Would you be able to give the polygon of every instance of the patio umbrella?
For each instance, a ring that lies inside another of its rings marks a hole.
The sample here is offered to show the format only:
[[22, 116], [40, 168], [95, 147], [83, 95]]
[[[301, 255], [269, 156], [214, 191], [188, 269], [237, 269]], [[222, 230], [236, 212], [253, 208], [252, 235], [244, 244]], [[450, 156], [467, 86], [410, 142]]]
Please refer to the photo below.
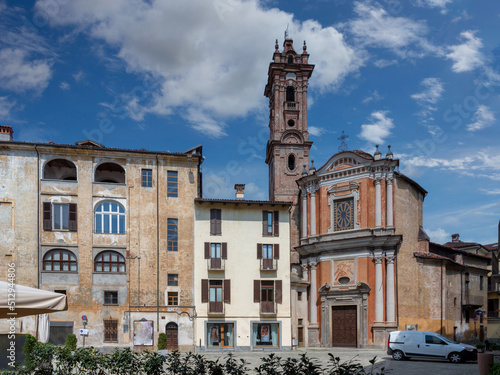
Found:
[[49, 314], [40, 314], [42, 315], [38, 315], [39, 323], [38, 328], [39, 336], [39, 341], [43, 343], [47, 343], [49, 341], [50, 331], [50, 325]]
[[62, 294], [52, 292], [20, 285], [14, 284], [12, 290], [12, 284], [0, 281], [0, 319], [4, 318], [29, 316], [60, 311], [65, 311], [68, 309], [66, 296]]

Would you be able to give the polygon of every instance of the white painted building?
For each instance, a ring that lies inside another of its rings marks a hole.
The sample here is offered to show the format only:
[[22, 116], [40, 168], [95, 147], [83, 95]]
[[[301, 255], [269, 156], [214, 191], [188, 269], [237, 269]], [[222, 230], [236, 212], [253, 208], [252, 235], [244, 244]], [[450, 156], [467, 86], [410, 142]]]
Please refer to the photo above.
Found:
[[289, 215], [290, 204], [284, 202], [250, 201], [242, 199], [244, 185], [236, 185], [239, 193], [236, 200], [205, 199], [195, 199], [195, 217], [194, 298], [196, 311], [195, 328], [195, 341], [199, 350], [289, 350], [291, 346], [290, 271], [290, 231]]

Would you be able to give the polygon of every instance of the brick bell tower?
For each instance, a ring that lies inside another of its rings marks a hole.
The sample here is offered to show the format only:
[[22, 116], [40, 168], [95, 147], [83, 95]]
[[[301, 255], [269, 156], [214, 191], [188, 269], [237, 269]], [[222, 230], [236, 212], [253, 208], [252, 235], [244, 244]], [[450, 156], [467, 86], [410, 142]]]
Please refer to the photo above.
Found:
[[[277, 39], [273, 56], [273, 61], [269, 64], [268, 79], [264, 94], [269, 99], [270, 117], [269, 123], [270, 133], [270, 138], [267, 144], [266, 157], [266, 162], [269, 166], [269, 197], [271, 201], [288, 201], [293, 202], [292, 215], [291, 242], [292, 249], [299, 244], [299, 215], [298, 200], [299, 190], [295, 181], [299, 178], [304, 170], [304, 165], [309, 166], [309, 151], [312, 144], [309, 140], [309, 135], [307, 129], [307, 93], [308, 81], [315, 66], [308, 63], [309, 54], [308, 54], [305, 40], [301, 55], [295, 51], [293, 45], [293, 41], [286, 33], [282, 51], [280, 51]], [[298, 255], [292, 251], [292, 262], [298, 262]]]

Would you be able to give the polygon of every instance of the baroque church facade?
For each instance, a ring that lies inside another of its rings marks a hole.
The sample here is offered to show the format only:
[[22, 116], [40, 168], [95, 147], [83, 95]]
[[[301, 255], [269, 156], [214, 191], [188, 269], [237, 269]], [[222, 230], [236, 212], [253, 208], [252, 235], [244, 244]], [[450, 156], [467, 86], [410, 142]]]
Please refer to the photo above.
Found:
[[266, 162], [269, 167], [270, 201], [292, 201], [290, 229], [291, 237], [291, 282], [292, 338], [295, 346], [352, 347], [385, 346], [389, 331], [400, 329], [430, 330], [458, 339], [470, 339], [472, 334], [470, 316], [474, 316], [474, 309], [486, 307], [482, 302], [473, 304], [467, 302], [471, 297], [482, 301], [482, 290], [478, 284], [467, 290], [475, 296], [465, 296], [465, 269], [472, 269], [478, 280], [487, 276], [486, 260], [464, 258], [454, 250], [445, 256], [437, 252], [423, 229], [423, 204], [427, 191], [418, 184], [398, 171], [399, 160], [394, 159], [390, 146], [385, 156], [377, 149], [373, 155], [357, 150], [343, 150], [335, 154], [320, 168], [309, 167], [309, 152], [312, 144], [309, 140], [307, 117], [307, 87], [315, 66], [310, 64], [305, 42], [301, 53], [297, 53], [290, 38], [285, 37], [281, 52], [277, 43], [269, 68], [265, 96], [269, 98], [270, 118], [270, 138], [267, 145]]

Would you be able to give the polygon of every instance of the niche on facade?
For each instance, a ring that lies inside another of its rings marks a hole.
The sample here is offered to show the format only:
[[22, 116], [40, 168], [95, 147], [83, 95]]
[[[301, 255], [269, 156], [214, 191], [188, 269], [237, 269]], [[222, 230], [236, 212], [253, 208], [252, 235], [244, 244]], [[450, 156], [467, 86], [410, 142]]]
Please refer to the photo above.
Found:
[[43, 171], [43, 178], [49, 180], [56, 180], [77, 181], [77, 169], [74, 163], [68, 160], [64, 159], [54, 159], [45, 164]]
[[116, 163], [111, 162], [107, 162], [101, 164], [96, 168], [94, 182], [111, 183], [120, 183], [125, 184], [125, 171], [123, 167]]

